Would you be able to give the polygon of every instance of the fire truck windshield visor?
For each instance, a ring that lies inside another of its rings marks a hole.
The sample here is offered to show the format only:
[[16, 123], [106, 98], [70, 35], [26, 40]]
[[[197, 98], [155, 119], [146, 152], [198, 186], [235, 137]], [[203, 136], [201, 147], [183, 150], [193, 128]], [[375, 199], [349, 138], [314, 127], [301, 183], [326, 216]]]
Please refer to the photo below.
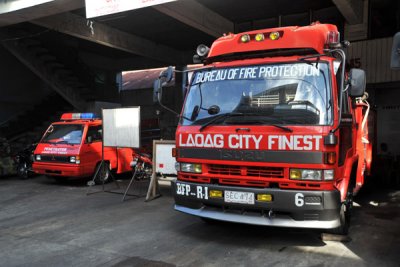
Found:
[[83, 126], [84, 125], [78, 124], [64, 124], [62, 125], [54, 124], [49, 127], [44, 136], [41, 142], [43, 143], [62, 144], [69, 144], [71, 145], [80, 144], [82, 140]]
[[324, 62], [309, 62], [303, 63], [264, 65], [224, 68], [199, 71], [193, 74], [192, 82], [186, 98], [181, 121], [181, 125], [202, 125], [216, 116], [226, 113], [239, 113], [245, 116], [226, 116], [226, 119], [216, 121], [213, 125], [244, 124], [263, 124], [306, 125], [328, 125], [332, 124], [331, 90], [328, 63]]

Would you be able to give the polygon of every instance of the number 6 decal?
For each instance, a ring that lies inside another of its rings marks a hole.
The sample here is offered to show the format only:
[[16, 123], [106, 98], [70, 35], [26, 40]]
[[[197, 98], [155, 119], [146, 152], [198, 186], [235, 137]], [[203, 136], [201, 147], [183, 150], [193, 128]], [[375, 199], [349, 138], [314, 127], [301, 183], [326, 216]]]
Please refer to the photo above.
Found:
[[304, 195], [301, 193], [297, 193], [295, 196], [295, 205], [299, 207], [303, 206], [304, 204]]

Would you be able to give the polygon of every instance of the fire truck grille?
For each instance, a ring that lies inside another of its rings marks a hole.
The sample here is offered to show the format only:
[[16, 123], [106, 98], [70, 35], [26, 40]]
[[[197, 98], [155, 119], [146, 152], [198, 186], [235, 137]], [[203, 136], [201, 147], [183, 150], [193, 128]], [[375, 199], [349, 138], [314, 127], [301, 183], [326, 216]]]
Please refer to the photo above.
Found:
[[233, 176], [238, 175], [255, 177], [264, 178], [284, 178], [284, 172], [283, 168], [275, 167], [271, 167], [249, 166], [243, 166], [221, 165], [208, 165], [208, 171], [210, 174], [221, 175], [228, 175]]
[[209, 165], [209, 170], [207, 171], [211, 174], [224, 175], [241, 175], [241, 170], [240, 166], [221, 165]]
[[196, 174], [184, 173], [180, 174], [180, 179], [183, 180], [193, 182], [217, 184], [237, 186], [260, 187], [266, 188], [269, 187], [274, 187], [278, 186], [278, 179], [284, 178], [284, 169], [277, 167], [251, 166], [225, 165], [213, 164], [208, 164], [204, 173], [200, 175]]
[[283, 168], [267, 167], [248, 167], [247, 170], [247, 176], [263, 177], [272, 178], [282, 178], [284, 177], [284, 173]]
[[41, 158], [41, 162], [54, 162], [65, 163], [69, 163], [69, 157], [67, 156], [58, 156], [46, 155], [42, 155]]

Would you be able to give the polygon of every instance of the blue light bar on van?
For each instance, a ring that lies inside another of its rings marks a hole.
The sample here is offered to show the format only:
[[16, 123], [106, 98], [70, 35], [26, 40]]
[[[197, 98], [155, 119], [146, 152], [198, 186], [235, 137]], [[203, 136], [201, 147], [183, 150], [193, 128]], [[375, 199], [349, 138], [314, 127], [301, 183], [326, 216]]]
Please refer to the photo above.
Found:
[[61, 115], [61, 120], [69, 120], [86, 119], [97, 119], [99, 118], [96, 114], [92, 113], [65, 113]]

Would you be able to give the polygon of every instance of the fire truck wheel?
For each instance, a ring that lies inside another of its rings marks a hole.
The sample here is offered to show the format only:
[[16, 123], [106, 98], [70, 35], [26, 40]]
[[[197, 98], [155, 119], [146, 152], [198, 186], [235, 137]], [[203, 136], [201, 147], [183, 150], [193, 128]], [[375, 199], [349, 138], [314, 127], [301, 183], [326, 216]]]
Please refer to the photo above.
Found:
[[200, 218], [204, 223], [212, 225], [216, 224], [221, 223], [221, 221], [209, 218], [201, 217]]
[[[94, 181], [97, 185], [109, 182], [110, 178], [110, 166], [108, 162], [104, 162], [101, 166], [101, 167], [98, 174], [97, 175]], [[96, 171], [98, 167], [100, 163], [98, 163], [96, 167]]]
[[350, 226], [351, 212], [351, 203], [347, 203], [346, 202], [342, 203], [340, 211], [340, 226], [329, 231], [330, 233], [338, 235], [347, 235]]

